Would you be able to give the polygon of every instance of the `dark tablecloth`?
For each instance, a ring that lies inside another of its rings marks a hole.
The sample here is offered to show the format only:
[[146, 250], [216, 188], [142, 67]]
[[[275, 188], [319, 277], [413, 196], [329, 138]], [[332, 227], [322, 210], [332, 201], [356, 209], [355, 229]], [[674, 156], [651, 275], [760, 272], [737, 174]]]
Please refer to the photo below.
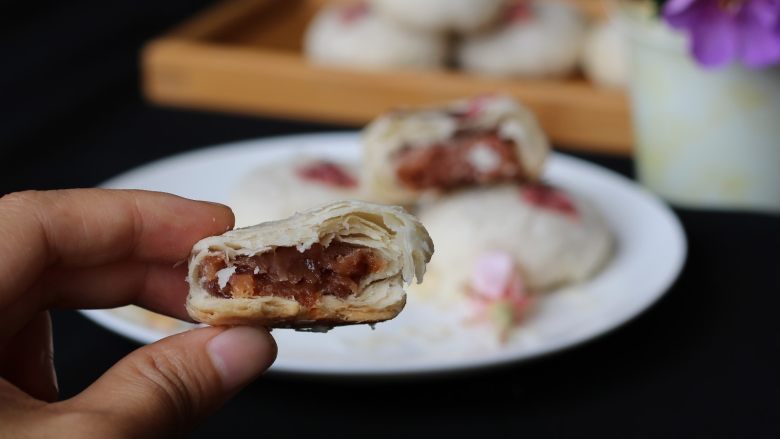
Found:
[[[515, 437], [606, 435], [616, 437], [710, 436], [753, 437], [780, 437], [780, 256], [780, 218], [765, 215], [678, 210], [690, 244], [688, 261], [677, 283], [657, 305], [621, 329], [575, 349], [539, 360], [471, 374], [392, 380], [339, 380], [269, 374], [246, 389], [194, 432], [194, 437], [363, 436], [399, 436], [413, 433], [435, 437], [500, 435]], [[5, 64], [0, 79], [4, 123], [0, 123], [0, 194], [18, 190], [93, 186], [121, 172], [171, 154], [226, 141], [281, 134], [340, 129], [336, 127], [152, 108], [137, 97], [136, 50], [142, 40], [194, 10], [197, 2], [167, 2], [172, 12], [141, 20], [148, 27], [111, 39], [93, 35], [90, 40], [69, 45], [50, 29], [64, 24], [45, 15], [29, 26], [3, 27], [0, 42], [13, 54], [27, 57], [27, 71], [16, 64]], [[55, 357], [63, 398], [76, 394], [137, 345], [100, 327], [71, 310], [54, 311]], [[133, 3], [81, 0], [71, 2], [87, 10], [104, 9], [115, 15], [114, 36], [123, 28], [118, 24], [138, 17], [123, 10]], [[630, 176], [633, 164], [627, 159], [587, 155], [587, 159]], [[56, 50], [39, 59], [21, 49], [57, 43]], [[64, 9], [58, 13], [79, 14], [52, 1], [46, 3], [46, 11]], [[24, 17], [40, 17], [31, 6], [25, 6]], [[49, 29], [48, 39], [35, 38], [41, 29]], [[55, 68], [70, 75], [46, 76]], [[93, 64], [69, 64], [78, 57]], [[115, 47], [127, 48], [117, 55]]]

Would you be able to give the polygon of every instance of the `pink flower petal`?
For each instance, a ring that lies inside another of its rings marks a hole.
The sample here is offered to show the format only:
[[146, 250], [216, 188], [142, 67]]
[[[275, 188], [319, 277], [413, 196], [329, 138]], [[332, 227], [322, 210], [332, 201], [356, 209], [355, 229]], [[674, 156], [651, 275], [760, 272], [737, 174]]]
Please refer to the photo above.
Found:
[[531, 296], [525, 294], [518, 298], [517, 298], [511, 302], [514, 311], [515, 319], [518, 322], [523, 318], [530, 308], [533, 302]]
[[510, 280], [506, 286], [503, 297], [511, 301], [524, 301], [527, 297], [527, 291], [523, 279], [520, 275], [520, 273], [515, 270]]
[[473, 270], [471, 282], [470, 308], [472, 322], [486, 321], [492, 324], [498, 332], [502, 340], [508, 336], [509, 332], [524, 316], [531, 305], [531, 297], [526, 290], [524, 282], [516, 266], [513, 258], [508, 253], [496, 251], [483, 254], [478, 259]]
[[484, 298], [496, 300], [504, 296], [505, 292], [513, 277], [514, 273], [514, 260], [510, 255], [504, 252], [490, 252], [482, 255], [478, 258], [472, 272], [471, 283], [471, 289], [477, 295]]

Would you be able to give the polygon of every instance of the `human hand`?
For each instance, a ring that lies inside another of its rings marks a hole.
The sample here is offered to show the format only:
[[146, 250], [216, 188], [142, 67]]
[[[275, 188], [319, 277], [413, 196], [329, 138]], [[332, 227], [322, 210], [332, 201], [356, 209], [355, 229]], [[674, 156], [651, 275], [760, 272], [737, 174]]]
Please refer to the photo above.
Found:
[[173, 268], [175, 263], [186, 259], [193, 244], [203, 237], [221, 233], [233, 226], [233, 215], [226, 206], [187, 200], [176, 196], [154, 192], [82, 189], [50, 192], [27, 192], [0, 197], [0, 380], [0, 437], [166, 437], [182, 434], [268, 368], [276, 356], [276, 345], [266, 330], [248, 327], [195, 329], [140, 348], [117, 363], [87, 389], [71, 399], [57, 402], [57, 387], [53, 359], [50, 308], [103, 308], [134, 304], [188, 321], [184, 305], [187, 293], [186, 266]]

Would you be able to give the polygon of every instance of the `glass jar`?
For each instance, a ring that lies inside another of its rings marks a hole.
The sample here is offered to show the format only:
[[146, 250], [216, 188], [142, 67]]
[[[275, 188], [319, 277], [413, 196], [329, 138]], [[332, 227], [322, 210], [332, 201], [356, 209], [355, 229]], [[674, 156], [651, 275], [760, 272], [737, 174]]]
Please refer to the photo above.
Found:
[[780, 213], [780, 67], [752, 71], [737, 64], [714, 70], [701, 68], [688, 52], [687, 41], [684, 35], [671, 29], [656, 18], [644, 17], [622, 10], [620, 22], [630, 44], [630, 75], [629, 88], [632, 102], [637, 172], [640, 182], [669, 201], [679, 206], [770, 211]]

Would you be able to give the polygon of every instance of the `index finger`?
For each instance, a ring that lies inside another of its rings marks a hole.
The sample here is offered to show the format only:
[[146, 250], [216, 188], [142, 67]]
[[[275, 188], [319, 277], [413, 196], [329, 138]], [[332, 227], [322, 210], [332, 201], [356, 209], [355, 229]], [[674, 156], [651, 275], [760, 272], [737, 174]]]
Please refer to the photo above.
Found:
[[[37, 280], [46, 268], [54, 266], [58, 268], [94, 267], [127, 260], [145, 262], [172, 264], [186, 259], [193, 244], [203, 237], [222, 233], [233, 226], [233, 214], [227, 207], [213, 203], [194, 201], [164, 193], [141, 191], [94, 189], [70, 190], [11, 194], [0, 199], [0, 266], [0, 279], [5, 280], [0, 287], [0, 308], [11, 304]], [[52, 298], [28, 297], [24, 301], [36, 303], [38, 309], [45, 307]]]

